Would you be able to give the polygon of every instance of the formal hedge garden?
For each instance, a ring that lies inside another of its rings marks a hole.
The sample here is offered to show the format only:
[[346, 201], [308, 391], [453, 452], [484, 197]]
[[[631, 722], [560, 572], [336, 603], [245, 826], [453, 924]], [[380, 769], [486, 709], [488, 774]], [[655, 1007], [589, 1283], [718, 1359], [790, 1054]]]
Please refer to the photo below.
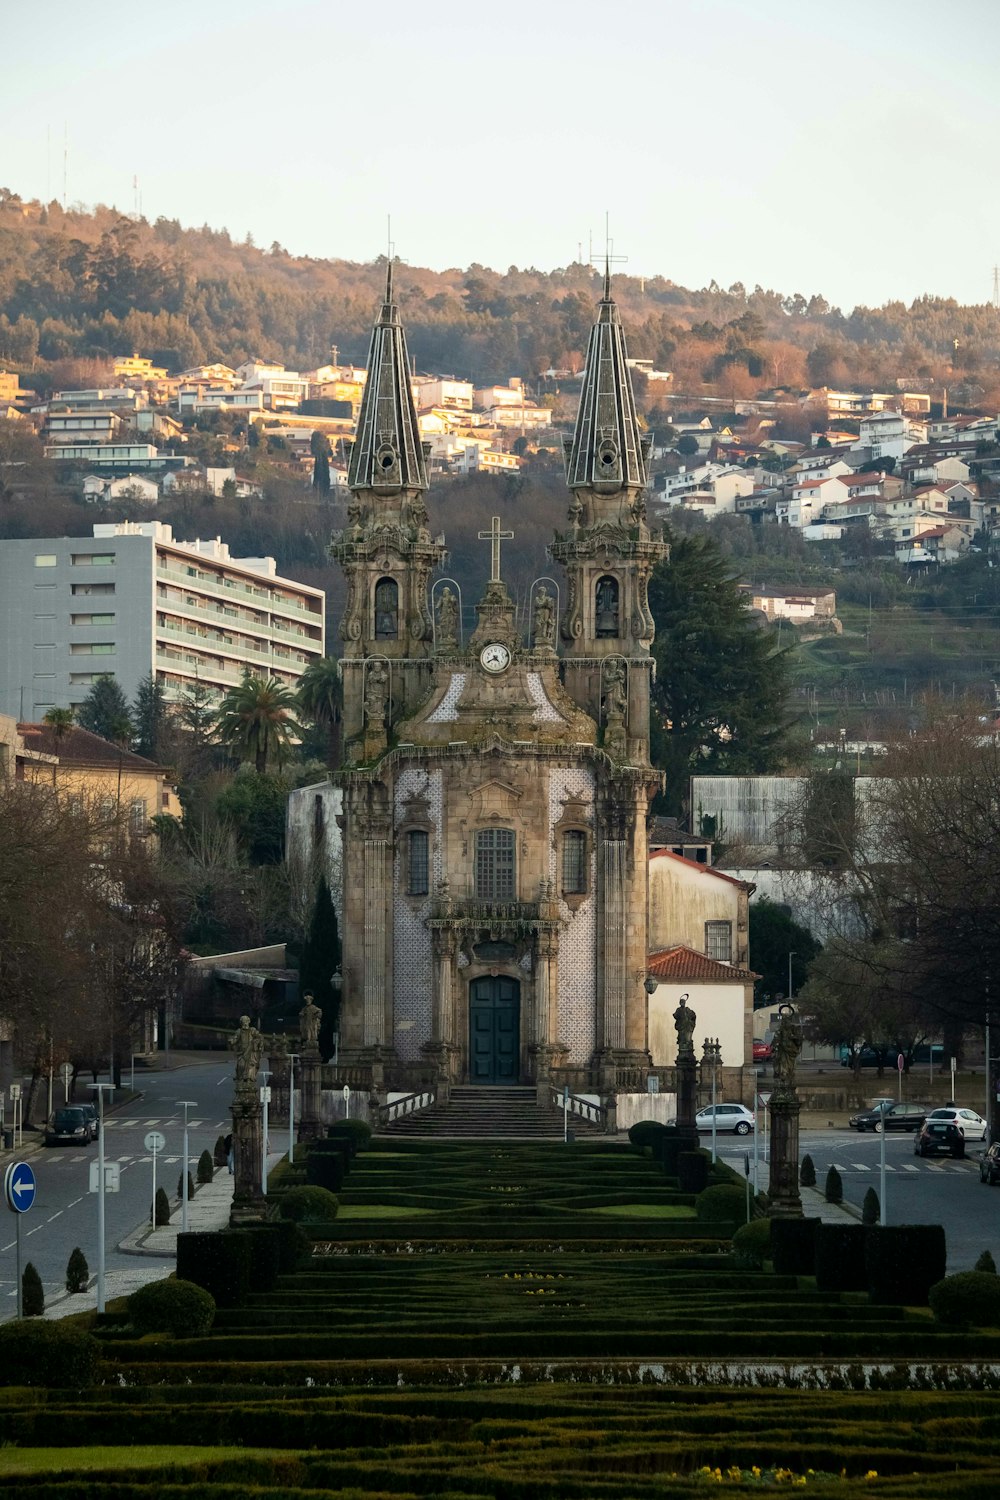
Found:
[[[289, 1215], [265, 1227], [179, 1237], [177, 1292], [163, 1290], [103, 1315], [0, 1328], [0, 1491], [56, 1499], [235, 1500], [243, 1496], [495, 1500], [705, 1495], [706, 1491], [796, 1487], [818, 1496], [983, 1497], [1000, 1494], [1000, 1445], [996, 1444], [1000, 1350], [999, 1305], [988, 1271], [945, 1280], [944, 1237], [933, 1227], [762, 1221], [738, 1174], [696, 1152], [703, 1192], [683, 1191], [652, 1131], [633, 1143], [469, 1144], [362, 1137], [325, 1143], [270, 1181], [272, 1204]], [[307, 1174], [310, 1159], [335, 1161], [342, 1184], [335, 1194]]]

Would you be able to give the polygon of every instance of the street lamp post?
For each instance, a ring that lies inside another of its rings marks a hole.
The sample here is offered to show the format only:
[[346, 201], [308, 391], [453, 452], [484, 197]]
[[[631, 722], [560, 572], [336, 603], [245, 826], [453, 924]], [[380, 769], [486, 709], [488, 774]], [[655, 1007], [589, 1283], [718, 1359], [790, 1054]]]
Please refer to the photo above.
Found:
[[294, 1127], [294, 1089], [295, 1085], [294, 1072], [295, 1063], [300, 1055], [289, 1052], [287, 1056], [289, 1065], [289, 1078], [288, 1082], [289, 1096], [289, 1114], [288, 1127], [289, 1131], [288, 1160], [291, 1166], [294, 1162], [294, 1142], [295, 1138]]
[[260, 1091], [260, 1097], [263, 1108], [262, 1123], [262, 1162], [261, 1185], [262, 1195], [267, 1196], [268, 1138], [268, 1109], [270, 1098], [269, 1080], [271, 1076], [270, 1071], [261, 1069], [259, 1075], [262, 1080]]
[[182, 1185], [181, 1201], [182, 1205], [182, 1232], [186, 1233], [188, 1229], [188, 1163], [189, 1159], [188, 1114], [189, 1107], [197, 1107], [196, 1101], [183, 1100], [175, 1102], [184, 1109], [183, 1130]]
[[788, 987], [787, 1000], [790, 1005], [793, 1000], [792, 967], [792, 958], [797, 955], [794, 950], [788, 953]]
[[334, 1052], [332, 1061], [335, 1068], [339, 1062], [340, 1022], [341, 999], [344, 981], [339, 964], [330, 978], [330, 984], [334, 997], [336, 1008], [336, 1021], [332, 1034], [332, 1040]]
[[105, 1172], [104, 1135], [104, 1093], [109, 1090], [113, 1093], [113, 1083], [99, 1082], [88, 1085], [98, 1094], [98, 1262], [97, 1311], [103, 1314], [105, 1310]]

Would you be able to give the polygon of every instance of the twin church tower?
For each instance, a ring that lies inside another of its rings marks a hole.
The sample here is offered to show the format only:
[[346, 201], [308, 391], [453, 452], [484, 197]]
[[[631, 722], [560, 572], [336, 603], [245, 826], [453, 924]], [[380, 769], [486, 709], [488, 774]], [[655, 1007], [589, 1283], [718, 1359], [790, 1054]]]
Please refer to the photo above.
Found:
[[524, 639], [501, 571], [503, 531], [495, 517], [490, 532], [492, 566], [467, 637], [455, 584], [436, 576], [448, 560], [443, 536], [431, 536], [426, 508], [427, 456], [419, 437], [404, 334], [393, 295], [390, 265], [386, 294], [373, 334], [349, 478], [348, 523], [330, 548], [349, 582], [343, 621], [344, 765], [336, 777], [343, 790], [343, 976], [340, 1062], [371, 1064], [377, 1087], [408, 1089], [426, 1083], [537, 1084], [540, 1098], [550, 1083], [584, 1091], [643, 1088], [646, 1069], [647, 810], [660, 779], [648, 756], [653, 627], [647, 596], [650, 573], [669, 548], [650, 534], [646, 514], [648, 435], [639, 430], [621, 320], [607, 277], [589, 345], [575, 432], [565, 443], [569, 504], [567, 530], [557, 533], [549, 551], [565, 576], [534, 585], [529, 636]]

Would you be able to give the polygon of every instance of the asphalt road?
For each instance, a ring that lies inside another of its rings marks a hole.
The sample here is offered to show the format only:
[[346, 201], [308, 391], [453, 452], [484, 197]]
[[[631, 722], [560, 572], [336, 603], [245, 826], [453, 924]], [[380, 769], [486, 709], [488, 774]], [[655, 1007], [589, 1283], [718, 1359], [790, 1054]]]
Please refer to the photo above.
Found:
[[[105, 1195], [106, 1270], [135, 1268], [135, 1257], [117, 1251], [120, 1240], [149, 1218], [152, 1199], [152, 1157], [142, 1144], [149, 1131], [160, 1131], [167, 1143], [157, 1158], [157, 1182], [173, 1201], [182, 1168], [183, 1114], [176, 1101], [191, 1100], [194, 1107], [189, 1108], [189, 1169], [194, 1177], [199, 1155], [231, 1130], [232, 1061], [214, 1057], [208, 1062], [136, 1076], [141, 1098], [105, 1117], [105, 1159], [120, 1164], [120, 1192]], [[80, 1246], [93, 1274], [98, 1269], [97, 1195], [89, 1192], [90, 1163], [98, 1158], [97, 1142], [82, 1148], [65, 1146], [19, 1151], [13, 1159], [29, 1160], [38, 1186], [33, 1207], [21, 1217], [22, 1264], [31, 1261], [39, 1272], [47, 1296], [64, 1288], [66, 1264], [73, 1247]], [[7, 1318], [16, 1302], [16, 1215], [0, 1204], [0, 1322]]]
[[[991, 1188], [980, 1183], [978, 1170], [979, 1142], [969, 1144], [967, 1157], [961, 1162], [942, 1157], [924, 1159], [914, 1155], [914, 1137], [908, 1133], [886, 1135], [886, 1221], [890, 1223], [941, 1223], [945, 1226], [949, 1272], [972, 1269], [982, 1251], [989, 1248], [1000, 1265], [1000, 1186]], [[800, 1153], [811, 1155], [816, 1171], [817, 1186], [822, 1190], [829, 1166], [835, 1164], [842, 1178], [845, 1201], [861, 1207], [867, 1188], [880, 1189], [880, 1137], [871, 1132], [862, 1134], [844, 1127], [800, 1132]], [[727, 1136], [718, 1153], [742, 1173], [745, 1151], [752, 1150], [752, 1138], [737, 1145]], [[766, 1184], [766, 1167], [762, 1168], [761, 1182]]]

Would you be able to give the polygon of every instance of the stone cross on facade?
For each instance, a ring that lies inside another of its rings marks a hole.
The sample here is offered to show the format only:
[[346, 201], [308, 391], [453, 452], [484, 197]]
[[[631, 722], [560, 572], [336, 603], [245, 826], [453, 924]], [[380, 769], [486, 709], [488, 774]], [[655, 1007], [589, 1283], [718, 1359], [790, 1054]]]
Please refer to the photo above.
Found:
[[480, 540], [490, 540], [492, 545], [491, 552], [491, 582], [498, 582], [501, 576], [500, 569], [500, 544], [502, 540], [513, 539], [514, 535], [513, 531], [502, 531], [500, 517], [492, 516], [491, 531], [481, 531], [477, 534]]

